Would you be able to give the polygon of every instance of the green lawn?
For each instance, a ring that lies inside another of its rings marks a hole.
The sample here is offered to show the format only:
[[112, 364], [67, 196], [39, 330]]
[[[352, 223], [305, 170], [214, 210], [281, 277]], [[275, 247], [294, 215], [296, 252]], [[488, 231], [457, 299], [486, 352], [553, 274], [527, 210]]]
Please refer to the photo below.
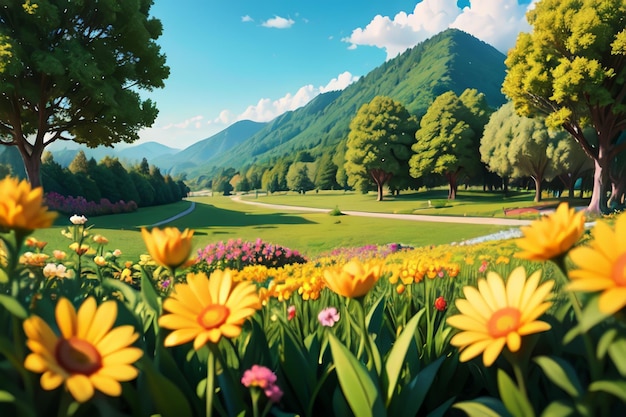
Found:
[[[191, 213], [167, 225], [182, 228], [195, 229], [194, 242], [197, 249], [216, 242], [239, 238], [246, 240], [262, 240], [297, 250], [310, 257], [340, 247], [355, 247], [372, 244], [401, 243], [416, 246], [435, 245], [461, 241], [510, 228], [499, 226], [435, 223], [350, 216], [334, 216], [324, 213], [305, 213], [286, 210], [276, 210], [234, 202], [227, 196], [195, 197], [171, 205], [143, 208], [134, 213], [92, 217], [87, 224], [92, 226], [91, 232], [104, 235], [110, 242], [107, 249], [121, 249], [124, 259], [135, 260], [146, 251], [140, 232], [141, 226], [149, 226], [182, 212], [195, 202], [197, 208]], [[373, 194], [366, 195], [350, 192], [311, 192], [304, 195], [293, 193], [274, 194], [270, 196], [249, 194], [243, 198], [261, 202], [332, 209], [378, 212], [503, 217], [505, 208], [534, 206], [532, 192], [518, 192], [505, 199], [500, 193], [486, 193], [474, 190], [461, 190], [456, 201], [446, 201], [446, 189], [415, 193], [407, 193], [378, 202]], [[68, 215], [58, 219], [54, 227], [33, 233], [37, 239], [49, 242], [48, 250], [66, 249], [71, 242], [61, 235], [61, 229], [70, 225]], [[543, 204], [554, 205], [559, 201], [547, 198]], [[440, 208], [428, 208], [429, 199], [432, 206], [446, 205]], [[526, 219], [537, 215], [526, 215]]]

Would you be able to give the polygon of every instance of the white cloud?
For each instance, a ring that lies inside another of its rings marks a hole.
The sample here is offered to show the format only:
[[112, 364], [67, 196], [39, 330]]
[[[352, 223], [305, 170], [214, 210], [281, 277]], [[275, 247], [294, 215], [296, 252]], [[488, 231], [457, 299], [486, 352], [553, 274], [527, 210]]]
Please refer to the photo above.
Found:
[[319, 92], [322, 93], [333, 91], [342, 90], [346, 88], [346, 87], [359, 79], [359, 77], [351, 74], [351, 73], [347, 71], [340, 74], [335, 78], [331, 79], [329, 83], [325, 86], [319, 88]]
[[533, 6], [518, 5], [517, 0], [472, 0], [470, 6], [460, 9], [457, 5], [457, 0], [424, 0], [416, 5], [412, 13], [399, 12], [393, 19], [387, 16], [376, 15], [365, 28], [354, 29], [350, 37], [344, 38], [343, 41], [350, 43], [349, 49], [353, 49], [360, 45], [373, 46], [386, 50], [387, 59], [391, 59], [407, 49], [448, 28], [458, 28], [492, 45], [504, 53], [514, 45], [517, 35], [521, 31], [529, 31], [530, 27], [525, 18], [526, 11]]
[[243, 22], [253, 22], [254, 20], [251, 16], [247, 15], [243, 16], [241, 18], [242, 23]]
[[262, 23], [262, 26], [272, 28], [284, 29], [289, 28], [295, 23], [295, 21], [289, 18], [284, 18], [279, 16], [275, 16], [274, 18], [269, 19]]
[[163, 130], [168, 130], [173, 128], [182, 129], [186, 129], [191, 126], [199, 129], [202, 125], [202, 121], [204, 117], [200, 115], [197, 115], [178, 123], [171, 123], [162, 127]]

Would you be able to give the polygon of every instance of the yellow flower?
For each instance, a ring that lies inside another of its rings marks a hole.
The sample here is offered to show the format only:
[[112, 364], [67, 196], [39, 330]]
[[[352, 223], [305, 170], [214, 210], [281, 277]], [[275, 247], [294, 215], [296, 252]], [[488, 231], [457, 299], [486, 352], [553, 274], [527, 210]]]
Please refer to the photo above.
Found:
[[602, 291], [599, 300], [599, 310], [606, 314], [612, 314], [626, 306], [626, 215], [622, 214], [616, 219], [614, 231], [608, 224], [598, 221], [592, 230], [592, 239], [589, 246], [581, 246], [574, 249], [570, 252], [570, 258], [578, 268], [568, 272], [571, 282], [566, 288], [571, 291], [597, 292]]
[[261, 306], [255, 283], [248, 281], [233, 283], [231, 271], [216, 270], [211, 275], [209, 279], [205, 273], [187, 273], [187, 283], [176, 284], [172, 295], [163, 302], [163, 309], [170, 313], [160, 317], [159, 325], [164, 328], [174, 330], [165, 338], [164, 343], [165, 347], [180, 345], [193, 340], [194, 349], [198, 350], [209, 342], [218, 343], [221, 337], [233, 338], [238, 336], [241, 332], [241, 328], [247, 318], [253, 315]]
[[31, 188], [30, 184], [25, 180], [19, 181], [17, 178], [7, 177], [0, 181], [0, 217], [0, 229], [14, 229], [29, 232], [36, 229], [47, 228], [51, 226], [57, 216], [56, 212], [48, 211], [43, 200], [43, 191], [42, 187]]
[[324, 280], [328, 288], [338, 294], [348, 298], [356, 298], [364, 296], [375, 285], [382, 273], [382, 264], [378, 262], [363, 263], [356, 258], [341, 266], [337, 266], [324, 270]]
[[162, 230], [154, 227], [150, 233], [146, 228], [142, 228], [142, 236], [151, 257], [159, 264], [174, 269], [184, 264], [188, 261], [192, 248], [192, 238], [195, 231], [186, 229], [181, 233], [178, 228], [167, 227]]
[[545, 216], [538, 220], [534, 221], [531, 225], [520, 228], [524, 236], [516, 240], [517, 245], [523, 251], [516, 254], [516, 257], [529, 260], [542, 261], [553, 259], [563, 254], [573, 247], [584, 233], [584, 224], [585, 220], [583, 211], [576, 212], [575, 208], [569, 208], [568, 203], [561, 203], [553, 214]]
[[463, 331], [452, 337], [450, 343], [461, 349], [460, 361], [467, 361], [483, 353], [483, 362], [485, 366], [492, 366], [506, 344], [510, 352], [517, 352], [521, 346], [521, 336], [549, 330], [550, 324], [536, 320], [552, 305], [545, 299], [550, 295], [554, 282], [548, 281], [538, 286], [542, 271], [537, 271], [526, 279], [526, 273], [523, 267], [518, 267], [512, 271], [505, 286], [501, 276], [491, 271], [487, 273], [487, 278], [478, 280], [478, 289], [467, 285], [463, 289], [466, 299], [457, 299], [455, 303], [460, 313], [447, 319], [448, 324]]
[[143, 350], [130, 346], [139, 338], [132, 325], [125, 325], [113, 328], [117, 315], [117, 305], [115, 301], [106, 301], [98, 307], [94, 298], [89, 296], [77, 311], [67, 298], [59, 299], [55, 312], [56, 322], [60, 332], [58, 336], [40, 316], [32, 316], [24, 321], [23, 326], [27, 339], [27, 345], [32, 352], [25, 358], [24, 367], [33, 372], [42, 373], [40, 383], [44, 390], [53, 390], [64, 384], [75, 400], [82, 403], [93, 397], [95, 389], [109, 396], [120, 396], [122, 392], [120, 381], [130, 381], [138, 375], [137, 369], [132, 366], [143, 354]]

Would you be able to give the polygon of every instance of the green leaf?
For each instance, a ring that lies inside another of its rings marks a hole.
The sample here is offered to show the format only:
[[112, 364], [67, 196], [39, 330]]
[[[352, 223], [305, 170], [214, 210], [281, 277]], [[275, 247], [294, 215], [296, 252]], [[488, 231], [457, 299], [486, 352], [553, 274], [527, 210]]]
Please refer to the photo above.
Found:
[[155, 367], [151, 360], [144, 355], [140, 363], [142, 367], [146, 385], [147, 391], [140, 390], [140, 394], [145, 395], [152, 400], [156, 413], [164, 417], [171, 417], [190, 416], [192, 413], [188, 400], [174, 383], [162, 375]]
[[452, 397], [427, 414], [427, 417], [444, 417], [449, 411], [450, 407], [456, 398], [457, 397]]
[[533, 408], [525, 394], [523, 394], [517, 386], [504, 370], [498, 369], [497, 377], [499, 394], [507, 410], [515, 417], [531, 417], [535, 415]]
[[382, 302], [385, 298], [385, 294], [383, 293], [372, 306], [367, 314], [365, 319], [367, 328], [370, 333], [378, 334], [383, 325], [384, 313], [384, 302]]
[[626, 381], [622, 380], [601, 380], [593, 382], [589, 386], [589, 392], [596, 392], [600, 391], [608, 393], [620, 399], [621, 401], [626, 402]]
[[582, 395], [583, 390], [575, 370], [570, 364], [561, 358], [557, 357], [540, 356], [534, 359], [534, 360], [542, 369], [550, 381], [562, 389], [572, 397], [576, 397]]
[[600, 338], [597, 344], [596, 353], [597, 358], [601, 360], [605, 357], [611, 344], [617, 335], [618, 332], [617, 329], [610, 329], [603, 334]]
[[511, 417], [511, 415], [504, 406], [501, 401], [490, 397], [480, 397], [470, 401], [466, 401], [454, 404], [452, 408], [457, 408], [462, 410], [470, 417]]
[[331, 350], [335, 363], [337, 376], [343, 393], [355, 417], [382, 417], [386, 415], [386, 411], [382, 402], [381, 396], [376, 384], [372, 379], [365, 366], [357, 360], [354, 356], [337, 338], [334, 334], [328, 332], [328, 338]]
[[102, 286], [109, 288], [114, 289], [121, 292], [124, 298], [131, 309], [134, 309], [137, 303], [138, 294], [136, 290], [131, 287], [127, 284], [117, 279], [107, 278], [102, 279]]
[[389, 414], [395, 417], [412, 417], [419, 414], [419, 410], [429, 392], [431, 386], [434, 380], [438, 375], [441, 365], [444, 361], [446, 357], [442, 356], [423, 369], [405, 386], [400, 390], [400, 395], [393, 399], [392, 403], [388, 407]]
[[11, 314], [20, 319], [25, 319], [28, 317], [28, 313], [26, 309], [19, 303], [19, 301], [12, 297], [4, 294], [0, 294], [0, 304], [4, 306]]
[[394, 394], [400, 373], [404, 366], [407, 352], [410, 345], [413, 342], [415, 333], [421, 316], [426, 310], [422, 309], [411, 318], [394, 344], [385, 362], [385, 375], [384, 384], [386, 387], [386, 404], [389, 404]]
[[611, 359], [616, 367], [618, 371], [622, 376], [626, 377], [626, 339], [621, 338], [613, 342], [608, 348], [608, 352]]
[[285, 331], [284, 346], [284, 351], [282, 369], [284, 375], [293, 390], [296, 397], [302, 409], [306, 409], [311, 398], [312, 393], [314, 389], [316, 377], [316, 370], [314, 366], [317, 358], [308, 358], [304, 355], [306, 351], [295, 341], [291, 331]]
[[32, 407], [33, 403], [32, 402], [17, 398], [16, 396], [11, 393], [7, 391], [2, 390], [0, 393], [0, 402], [13, 403], [18, 411], [20, 416], [32, 417], [36, 417], [36, 412]]
[[565, 417], [574, 416], [578, 415], [578, 414], [574, 406], [562, 400], [552, 402], [542, 411], [541, 417]]
[[606, 314], [599, 311], [599, 297], [595, 296], [589, 298], [583, 310], [579, 324], [568, 332], [563, 339], [563, 343], [567, 344], [573, 340], [577, 336], [586, 332], [597, 324], [605, 320], [609, 316]]
[[142, 270], [141, 279], [141, 292], [142, 298], [153, 311], [159, 316], [161, 312], [160, 301], [160, 297], [156, 292], [153, 285], [152, 281], [145, 270]]

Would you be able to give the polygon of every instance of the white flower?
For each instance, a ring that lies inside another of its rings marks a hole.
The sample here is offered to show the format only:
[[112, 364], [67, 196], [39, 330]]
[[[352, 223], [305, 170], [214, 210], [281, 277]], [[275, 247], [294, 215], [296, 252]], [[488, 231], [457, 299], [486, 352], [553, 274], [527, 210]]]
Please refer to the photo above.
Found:
[[83, 225], [87, 222], [87, 218], [83, 215], [80, 215], [76, 214], [70, 217], [70, 222], [75, 225]]
[[48, 263], [43, 269], [43, 273], [45, 277], [50, 278], [55, 278], [53, 277], [62, 278], [70, 278], [74, 275], [72, 270], [67, 270], [66, 266], [62, 264], [57, 265], [53, 263]]

